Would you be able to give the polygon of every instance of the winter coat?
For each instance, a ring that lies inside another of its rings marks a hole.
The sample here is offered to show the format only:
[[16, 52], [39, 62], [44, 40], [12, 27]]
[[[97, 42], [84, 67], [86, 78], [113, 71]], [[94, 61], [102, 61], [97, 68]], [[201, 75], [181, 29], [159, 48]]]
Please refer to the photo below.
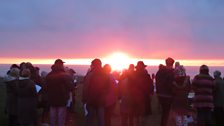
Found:
[[135, 73], [135, 82], [134, 95], [132, 96], [134, 100], [134, 109], [136, 114], [145, 115], [147, 115], [151, 113], [151, 97], [153, 93], [153, 82], [150, 76], [147, 72], [148, 71], [138, 71], [138, 69]]
[[188, 76], [177, 76], [179, 77], [175, 77], [175, 81], [174, 81], [172, 86], [174, 96], [172, 104], [172, 108], [174, 108], [181, 111], [180, 112], [180, 113], [184, 113], [182, 112], [186, 110], [189, 108], [188, 98], [188, 94], [190, 90], [190, 77]]
[[18, 119], [21, 124], [34, 124], [36, 120], [37, 112], [36, 114], [37, 104], [37, 94], [34, 82], [28, 78], [20, 78], [17, 91], [18, 93]]
[[7, 81], [5, 82], [6, 84], [6, 93], [7, 91], [6, 100], [6, 109], [8, 114], [11, 115], [17, 116], [17, 102], [18, 98], [17, 95], [17, 91], [18, 79], [14, 79], [14, 80]]
[[56, 71], [52, 71], [47, 75], [46, 80], [46, 90], [48, 101], [50, 106], [55, 107], [62, 107], [66, 106], [69, 98], [69, 94], [71, 90], [72, 82], [73, 84], [72, 77], [70, 75], [63, 70], [58, 70]]
[[114, 78], [111, 74], [107, 75], [109, 76], [109, 82], [108, 93], [106, 95], [105, 102], [105, 106], [108, 107], [114, 105], [116, 102], [116, 82]]
[[209, 75], [204, 74], [200, 74], [195, 76], [192, 83], [193, 89], [195, 93], [194, 102], [194, 104], [193, 104], [195, 108], [208, 108], [212, 109], [214, 107], [213, 100], [213, 95], [215, 87], [214, 79]]
[[108, 74], [105, 73], [102, 68], [94, 68], [93, 70], [88, 73], [85, 77], [84, 85], [83, 90], [83, 102], [87, 104], [88, 105], [96, 107], [105, 107], [106, 105], [106, 98], [108, 94], [110, 85], [110, 80]]
[[164, 67], [160, 69], [159, 70], [156, 74], [156, 90], [159, 97], [170, 98], [173, 96], [172, 89], [172, 84], [174, 80], [174, 69], [168, 68], [167, 69], [164, 65]]
[[215, 82], [215, 86], [214, 99], [214, 103], [215, 107], [223, 107], [224, 105], [224, 80], [221, 80], [223, 79], [219, 77], [214, 79], [216, 80], [213, 82]]

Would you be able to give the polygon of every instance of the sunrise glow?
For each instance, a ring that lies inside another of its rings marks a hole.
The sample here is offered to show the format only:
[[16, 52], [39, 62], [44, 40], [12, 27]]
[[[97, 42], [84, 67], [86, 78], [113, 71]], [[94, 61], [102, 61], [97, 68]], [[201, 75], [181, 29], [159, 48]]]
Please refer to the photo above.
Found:
[[[165, 64], [165, 60], [163, 59], [151, 59], [137, 58], [133, 58], [127, 54], [125, 53], [120, 52], [116, 52], [114, 53], [113, 53], [104, 58], [99, 58], [102, 60], [102, 64], [110, 64], [112, 68], [112, 70], [116, 70], [120, 71], [124, 69], [128, 68], [129, 64], [134, 64], [135, 66], [137, 62], [141, 60], [142, 62], [143, 60], [145, 64], [149, 66], [157, 66], [160, 64]], [[0, 58], [0, 64], [19, 64], [22, 62], [30, 62], [33, 64], [53, 64], [55, 60], [56, 59], [37, 59], [19, 58]], [[187, 66], [199, 66], [203, 64], [205, 64], [209, 66], [224, 66], [224, 60], [184, 60], [178, 59], [175, 61], [179, 61], [182, 65]], [[86, 58], [68, 59], [64, 59], [62, 58], [65, 63], [65, 65], [90, 65], [92, 60], [95, 58]]]
[[121, 52], [116, 52], [103, 59], [104, 62], [110, 64], [112, 68], [112, 70], [118, 70], [118, 71], [122, 70], [126, 68], [128, 68], [128, 67], [131, 62], [131, 58], [128, 56], [129, 55]]

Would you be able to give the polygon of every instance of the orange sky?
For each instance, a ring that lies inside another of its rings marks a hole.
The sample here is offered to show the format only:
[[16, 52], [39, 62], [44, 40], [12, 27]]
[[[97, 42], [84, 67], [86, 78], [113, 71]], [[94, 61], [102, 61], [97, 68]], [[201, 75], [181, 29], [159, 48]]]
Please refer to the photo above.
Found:
[[[0, 64], [18, 64], [22, 62], [30, 62], [33, 64], [53, 64], [55, 60], [56, 59], [37, 59], [19, 58], [0, 58]], [[205, 64], [209, 66], [224, 66], [224, 60], [220, 59], [214, 60], [215, 59], [207, 60], [195, 59], [189, 60], [179, 59], [175, 61], [179, 61], [182, 65], [189, 66], [199, 66], [203, 64]], [[135, 58], [131, 58], [127, 60], [129, 61], [114, 61], [118, 64], [121, 62], [125, 62], [128, 64], [132, 63], [135, 64], [140, 60], [144, 61], [146, 65], [154, 65], [165, 64], [164, 59], [147, 59]], [[79, 59], [64, 59], [62, 60], [66, 62], [65, 64], [71, 65], [69, 64], [80, 65], [90, 65], [90, 64], [93, 59], [94, 58], [81, 58]], [[101, 58], [104, 65], [106, 63], [110, 64], [114, 62], [107, 58]]]

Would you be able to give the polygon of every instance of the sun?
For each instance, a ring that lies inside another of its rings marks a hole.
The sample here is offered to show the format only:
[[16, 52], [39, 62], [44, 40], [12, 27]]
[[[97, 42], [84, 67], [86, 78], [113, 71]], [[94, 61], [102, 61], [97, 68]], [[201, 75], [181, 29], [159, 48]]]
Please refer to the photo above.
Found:
[[113, 71], [122, 71], [123, 69], [127, 69], [131, 61], [131, 58], [126, 54], [122, 52], [116, 52], [114, 53], [109, 56], [105, 58], [105, 62], [111, 65]]

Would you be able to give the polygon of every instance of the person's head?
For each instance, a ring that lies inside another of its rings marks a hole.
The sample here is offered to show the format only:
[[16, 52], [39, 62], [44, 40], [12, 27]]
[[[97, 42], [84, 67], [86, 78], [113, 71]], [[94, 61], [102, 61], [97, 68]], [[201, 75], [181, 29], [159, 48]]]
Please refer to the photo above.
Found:
[[12, 64], [10, 67], [10, 69], [14, 68], [18, 68], [19, 70], [19, 66], [16, 64]]
[[166, 62], [166, 66], [171, 67], [173, 67], [174, 62], [175, 62], [173, 58], [168, 57], [165, 61]]
[[19, 77], [20, 69], [18, 68], [11, 68], [8, 75], [10, 75], [10, 76], [18, 78]]
[[91, 65], [91, 69], [94, 68], [102, 67], [102, 63], [100, 59], [96, 58], [93, 60], [92, 59]]
[[159, 64], [159, 70], [161, 70], [165, 69], [165, 66], [163, 64]]
[[147, 65], [145, 65], [143, 61], [138, 61], [137, 63], [136, 70], [144, 70], [146, 66], [147, 67]]
[[217, 70], [216, 71], [215, 70], [213, 74], [214, 78], [220, 78], [221, 76], [221, 72]]
[[207, 65], [201, 65], [199, 70], [200, 74], [207, 74], [208, 76], [209, 73], [209, 69]]
[[65, 62], [60, 59], [56, 59], [54, 63], [56, 65], [62, 65], [63, 66]]
[[179, 65], [181, 66], [177, 66], [174, 71], [175, 76], [177, 77], [186, 76], [186, 71], [183, 65]]
[[21, 72], [21, 77], [30, 77], [31, 75], [31, 74], [30, 70], [26, 68], [25, 70], [24, 68]]
[[103, 69], [106, 73], [110, 73], [111, 71], [111, 66], [109, 64], [105, 64], [103, 67]]
[[46, 77], [48, 73], [46, 71], [42, 71], [41, 73], [41, 77], [44, 78]]
[[26, 68], [26, 63], [25, 62], [21, 62], [19, 66], [19, 67], [21, 70]]
[[53, 70], [64, 70], [64, 64], [65, 62], [60, 59], [56, 59], [53, 66], [52, 67], [53, 69], [51, 70], [55, 69]]
[[179, 62], [175, 62], [175, 68], [180, 66], [180, 63]]
[[38, 67], [34, 67], [36, 74], [38, 74], [39, 76], [40, 68]]
[[35, 68], [31, 62], [27, 62], [25, 65], [26, 67], [25, 68], [30, 70], [31, 74], [35, 74], [36, 70], [35, 72]]
[[129, 72], [133, 71], [132, 72], [136, 69], [135, 68], [134, 64], [130, 64], [128, 70]]

